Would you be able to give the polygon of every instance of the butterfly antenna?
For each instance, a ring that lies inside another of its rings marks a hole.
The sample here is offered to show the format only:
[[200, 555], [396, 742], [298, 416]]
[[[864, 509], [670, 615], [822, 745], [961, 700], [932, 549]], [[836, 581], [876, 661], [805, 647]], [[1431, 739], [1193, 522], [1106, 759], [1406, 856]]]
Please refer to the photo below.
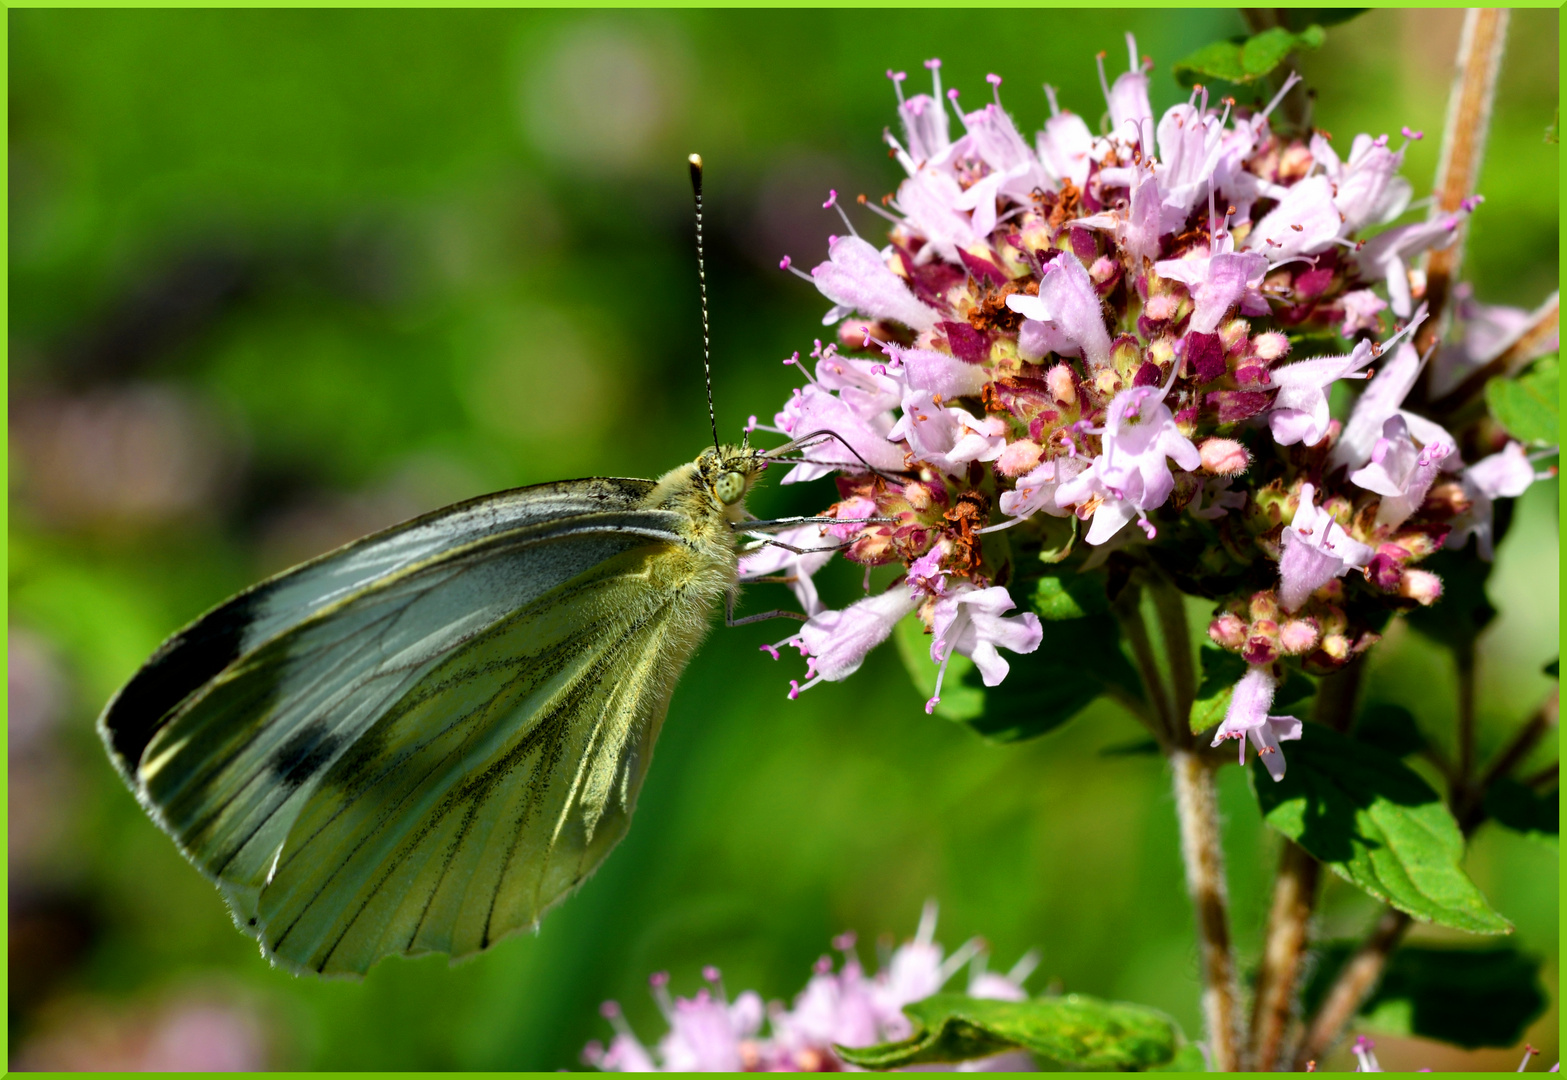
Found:
[[716, 453], [722, 453], [716, 426], [709, 356], [710, 351], [709, 320], [705, 274], [702, 201], [703, 164], [701, 155], [693, 153], [688, 157], [695, 209], [697, 259], [701, 306], [703, 341], [703, 360], [710, 420]]

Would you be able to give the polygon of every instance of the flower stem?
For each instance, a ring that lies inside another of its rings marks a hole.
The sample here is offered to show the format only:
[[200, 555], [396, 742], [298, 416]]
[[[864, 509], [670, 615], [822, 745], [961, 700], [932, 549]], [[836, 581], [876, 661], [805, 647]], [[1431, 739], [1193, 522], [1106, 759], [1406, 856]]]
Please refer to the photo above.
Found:
[[1318, 1061], [1336, 1041], [1381, 977], [1388, 959], [1412, 923], [1411, 917], [1403, 912], [1386, 909], [1367, 939], [1347, 961], [1309, 1026], [1305, 1037], [1296, 1052], [1293, 1067], [1295, 1071], [1305, 1070], [1308, 1062]]
[[1141, 608], [1141, 588], [1130, 582], [1115, 602], [1115, 612], [1132, 652], [1149, 704], [1160, 728], [1156, 733], [1166, 748], [1175, 745], [1185, 745], [1189, 738], [1182, 725], [1177, 725], [1172, 718], [1172, 705], [1157, 663]]
[[[1252, 1042], [1253, 1064], [1258, 1071], [1273, 1071], [1279, 1058], [1290, 1019], [1296, 985], [1316, 899], [1321, 866], [1315, 858], [1290, 840], [1285, 841], [1276, 875], [1252, 1018]], [[1358, 660], [1320, 680], [1313, 719], [1338, 731], [1347, 731], [1352, 722], [1363, 665]]]
[[[1440, 159], [1435, 184], [1433, 215], [1456, 213], [1463, 199], [1475, 190], [1483, 160], [1509, 15], [1507, 9], [1468, 9], [1460, 41], [1455, 78], [1450, 95]], [[1430, 253], [1426, 265], [1426, 296], [1430, 317], [1418, 333], [1416, 345], [1422, 352], [1444, 335], [1446, 327], [1446, 306], [1461, 265], [1465, 228], [1460, 224], [1460, 235], [1448, 248]]]
[[1458, 683], [1457, 706], [1457, 757], [1455, 772], [1457, 802], [1467, 798], [1474, 771], [1476, 727], [1475, 703], [1476, 693], [1476, 648], [1473, 638], [1466, 638], [1454, 647]]
[[1228, 920], [1225, 880], [1215, 779], [1212, 767], [1191, 750], [1177, 749], [1170, 753], [1188, 889], [1194, 905], [1201, 953], [1204, 984], [1203, 1005], [1214, 1067], [1219, 1071], [1236, 1071], [1240, 1068], [1239, 1000]]

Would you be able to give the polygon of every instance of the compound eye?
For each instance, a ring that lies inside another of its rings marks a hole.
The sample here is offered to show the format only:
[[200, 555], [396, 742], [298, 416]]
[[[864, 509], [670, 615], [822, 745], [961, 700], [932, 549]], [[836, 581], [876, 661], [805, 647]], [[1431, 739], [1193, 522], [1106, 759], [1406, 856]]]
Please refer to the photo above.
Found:
[[745, 493], [745, 477], [741, 472], [731, 471], [722, 475], [714, 485], [714, 493], [723, 504], [731, 505], [739, 501]]

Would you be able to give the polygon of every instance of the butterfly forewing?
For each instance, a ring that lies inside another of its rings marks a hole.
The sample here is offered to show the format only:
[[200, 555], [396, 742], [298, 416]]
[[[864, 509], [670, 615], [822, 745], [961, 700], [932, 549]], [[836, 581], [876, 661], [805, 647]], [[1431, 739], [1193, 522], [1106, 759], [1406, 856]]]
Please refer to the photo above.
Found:
[[296, 970], [362, 972], [383, 955], [436, 950], [462, 956], [529, 924], [594, 868], [624, 831], [676, 677], [699, 640], [716, 595], [710, 559], [690, 557], [691, 519], [673, 510], [643, 508], [649, 482], [598, 479], [510, 492], [453, 508], [357, 543], [251, 590], [176, 635], [111, 704], [102, 721], [104, 735], [146, 805], [198, 866], [218, 880], [237, 917], [278, 961]]

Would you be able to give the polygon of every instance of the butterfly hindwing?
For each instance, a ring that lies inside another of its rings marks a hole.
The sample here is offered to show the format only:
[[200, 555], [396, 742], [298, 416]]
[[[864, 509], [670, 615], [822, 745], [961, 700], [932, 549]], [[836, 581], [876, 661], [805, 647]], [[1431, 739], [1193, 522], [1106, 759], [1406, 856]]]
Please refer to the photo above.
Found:
[[362, 972], [383, 955], [437, 950], [462, 956], [532, 922], [595, 867], [624, 830], [676, 677], [696, 646], [715, 595], [712, 573], [688, 552], [689, 519], [675, 511], [642, 507], [651, 485], [643, 481], [593, 480], [516, 491], [461, 505], [349, 546], [243, 593], [171, 639], [105, 711], [103, 735], [146, 806], [199, 867], [218, 880], [237, 917], [278, 961], [296, 970]]

